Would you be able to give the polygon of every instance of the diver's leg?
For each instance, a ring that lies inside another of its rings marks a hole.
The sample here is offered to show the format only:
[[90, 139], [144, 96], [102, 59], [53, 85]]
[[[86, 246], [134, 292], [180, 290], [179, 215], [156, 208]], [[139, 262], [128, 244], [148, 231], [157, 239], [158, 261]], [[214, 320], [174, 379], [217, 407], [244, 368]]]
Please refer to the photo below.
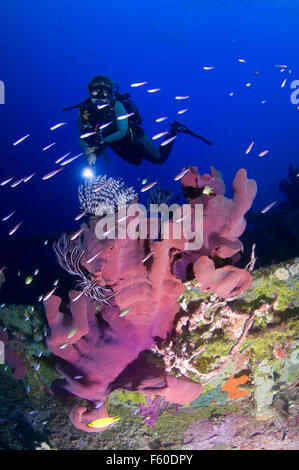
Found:
[[[146, 135], [136, 138], [135, 142], [136, 148], [138, 148], [139, 153], [142, 158], [153, 163], [160, 164], [164, 163], [168, 157], [172, 149], [174, 142], [174, 140], [168, 144], [161, 146], [158, 150], [150, 138]], [[168, 133], [164, 141], [171, 138], [177, 134]]]

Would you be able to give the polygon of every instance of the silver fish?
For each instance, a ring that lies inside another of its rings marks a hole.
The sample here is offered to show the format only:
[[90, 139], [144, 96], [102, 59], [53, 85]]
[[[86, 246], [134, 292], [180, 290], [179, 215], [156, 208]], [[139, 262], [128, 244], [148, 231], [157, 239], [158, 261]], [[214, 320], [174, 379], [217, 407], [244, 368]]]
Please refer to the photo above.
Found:
[[28, 134], [24, 136], [15, 142], [14, 141], [13, 146], [15, 146], [22, 142], [23, 141], [31, 135], [29, 134]]
[[47, 174], [42, 177], [43, 180], [47, 180], [54, 176], [58, 173], [64, 169], [62, 168], [61, 168], [54, 170]]
[[278, 201], [275, 201], [273, 202], [268, 205], [263, 209], [262, 208], [261, 213], [263, 213], [263, 214], [270, 210], [277, 202]]
[[54, 142], [50, 144], [42, 149], [43, 151], [47, 150], [56, 144], [56, 142]]
[[50, 128], [51, 132], [52, 131], [62, 126], [67, 124], [66, 122], [62, 122], [60, 123], [59, 123], [51, 127]]
[[144, 192], [150, 189], [158, 183], [158, 181], [156, 181], [154, 182], [142, 187], [140, 190], [140, 192]]

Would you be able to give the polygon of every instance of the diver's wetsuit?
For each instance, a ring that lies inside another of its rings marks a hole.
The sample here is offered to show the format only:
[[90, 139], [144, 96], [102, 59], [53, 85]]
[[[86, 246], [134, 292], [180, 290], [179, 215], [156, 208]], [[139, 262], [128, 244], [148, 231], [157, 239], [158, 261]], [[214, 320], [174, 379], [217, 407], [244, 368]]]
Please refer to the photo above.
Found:
[[[157, 148], [139, 125], [131, 125], [128, 118], [120, 120], [116, 118], [127, 113], [126, 109], [120, 101], [116, 100], [111, 102], [105, 107], [101, 109], [97, 109], [97, 105], [89, 97], [80, 107], [77, 120], [79, 135], [95, 130], [96, 126], [100, 124], [112, 123], [102, 130], [102, 136], [106, 145], [112, 148], [113, 151], [123, 159], [135, 165], [140, 165], [143, 159], [158, 164], [165, 162], [169, 155], [173, 146], [174, 140], [158, 149]], [[94, 139], [94, 135], [85, 139], [80, 139], [80, 145], [87, 158], [89, 154], [94, 153], [98, 156], [101, 154], [101, 150]], [[174, 137], [177, 133], [169, 131], [164, 140]]]

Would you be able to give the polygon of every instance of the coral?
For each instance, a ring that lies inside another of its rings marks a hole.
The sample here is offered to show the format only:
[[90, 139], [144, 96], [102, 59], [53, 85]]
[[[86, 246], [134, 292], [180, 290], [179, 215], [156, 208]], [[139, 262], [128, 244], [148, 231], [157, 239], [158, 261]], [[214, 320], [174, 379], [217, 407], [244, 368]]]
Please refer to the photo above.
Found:
[[[62, 360], [56, 368], [64, 378], [53, 383], [53, 390], [58, 393], [78, 396], [88, 401], [91, 409], [78, 405], [69, 412], [70, 419], [77, 428], [89, 432], [99, 432], [107, 428], [89, 428], [90, 421], [107, 417], [106, 400], [110, 393], [119, 389], [138, 392], [148, 395], [164, 396], [167, 401], [184, 404], [193, 401], [201, 392], [203, 386], [184, 377], [177, 378], [167, 373], [163, 368], [146, 361], [145, 352], [153, 348], [155, 341], [164, 340], [171, 336], [174, 319], [182, 313], [176, 299], [184, 292], [184, 283], [190, 275], [199, 278], [200, 283], [225, 297], [235, 296], [249, 285], [251, 277], [248, 272], [228, 265], [234, 262], [233, 256], [243, 248], [238, 239], [245, 227], [244, 214], [251, 204], [256, 191], [255, 181], [247, 180], [245, 169], [237, 173], [234, 183], [235, 196], [232, 201], [223, 196], [224, 184], [212, 168], [212, 177], [201, 177], [212, 185], [217, 195], [203, 195], [191, 201], [192, 211], [198, 201], [204, 205], [204, 247], [191, 251], [189, 238], [184, 234], [180, 239], [165, 237], [161, 240], [131, 236], [101, 239], [97, 238], [97, 224], [101, 222], [100, 217], [91, 218], [76, 237], [64, 238], [58, 248], [61, 265], [73, 275], [79, 276], [85, 282], [79, 286], [83, 291], [69, 291], [69, 305], [62, 307], [60, 298], [54, 294], [44, 301], [50, 332], [47, 338], [48, 348]], [[99, 207], [106, 213], [116, 209], [119, 194], [123, 191], [124, 183], [108, 181], [101, 179], [80, 190], [80, 203], [86, 211], [98, 214]], [[252, 317], [244, 315], [240, 336], [228, 352], [229, 357], [234, 355], [242, 343], [252, 323]], [[124, 223], [127, 233], [135, 234], [142, 217], [129, 214]], [[197, 194], [198, 173], [192, 169], [193, 181], [182, 180], [185, 193], [187, 181], [190, 187], [194, 183], [193, 194]], [[207, 256], [211, 256], [212, 270], [198, 274]], [[136, 198], [134, 191], [125, 189], [123, 203], [128, 204]], [[102, 296], [90, 295], [92, 283], [101, 289]], [[198, 355], [198, 351], [189, 350], [186, 359], [188, 364], [190, 354]], [[194, 211], [190, 219], [195, 229]], [[163, 236], [166, 226], [163, 222], [161, 232]], [[186, 198], [191, 200], [188, 188]], [[203, 314], [204, 321], [208, 318]]]
[[[147, 405], [141, 404], [137, 405], [139, 406], [140, 416], [145, 417], [145, 423], [155, 429], [155, 423], [159, 417], [159, 416], [164, 410], [172, 414], [169, 410], [169, 404], [165, 400], [158, 397], [153, 398], [147, 395], [146, 399]], [[176, 412], [179, 410], [176, 406]]]
[[230, 377], [222, 388], [221, 390], [224, 392], [227, 392], [230, 399], [234, 399], [246, 396], [251, 392], [249, 391], [238, 389], [239, 385], [245, 384], [249, 379], [248, 375], [244, 374], [241, 375], [237, 377], [235, 376]]
[[287, 270], [284, 268], [279, 268], [274, 272], [276, 273], [274, 273], [276, 277], [280, 280], [287, 280], [289, 278], [289, 274]]

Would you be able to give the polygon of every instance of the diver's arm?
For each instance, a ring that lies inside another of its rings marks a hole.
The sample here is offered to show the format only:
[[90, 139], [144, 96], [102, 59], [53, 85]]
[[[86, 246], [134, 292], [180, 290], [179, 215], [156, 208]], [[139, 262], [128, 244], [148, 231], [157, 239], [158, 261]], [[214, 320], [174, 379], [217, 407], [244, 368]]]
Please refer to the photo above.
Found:
[[[116, 122], [118, 130], [112, 134], [105, 137], [104, 139], [104, 143], [107, 144], [122, 139], [126, 134], [128, 130], [128, 118], [125, 119], [119, 120], [116, 121]], [[116, 117], [127, 114], [126, 110], [123, 105], [120, 101], [116, 101], [114, 105], [114, 110]]]

